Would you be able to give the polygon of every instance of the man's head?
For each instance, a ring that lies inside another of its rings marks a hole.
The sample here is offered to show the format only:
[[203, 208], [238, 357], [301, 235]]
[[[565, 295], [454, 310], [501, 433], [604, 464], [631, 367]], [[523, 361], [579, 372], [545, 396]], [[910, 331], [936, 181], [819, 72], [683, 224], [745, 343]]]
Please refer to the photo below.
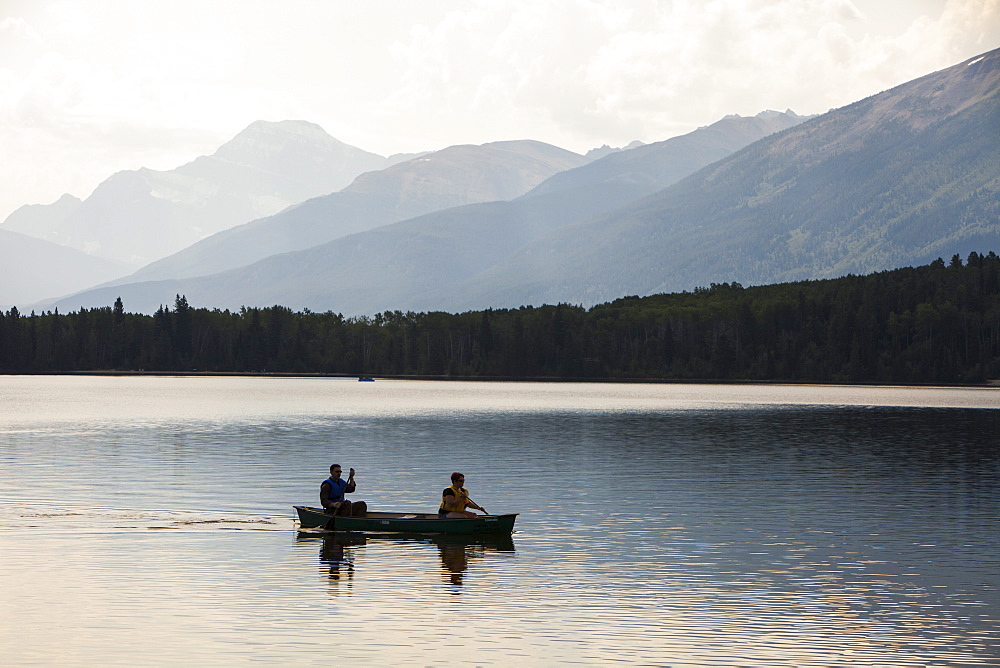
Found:
[[330, 472], [331, 476], [335, 479], [339, 479], [342, 474], [342, 469], [341, 465], [337, 464], [333, 464], [330, 468]]
[[463, 473], [457, 472], [453, 472], [451, 475], [451, 480], [453, 484], [460, 486], [464, 483], [465, 477]]

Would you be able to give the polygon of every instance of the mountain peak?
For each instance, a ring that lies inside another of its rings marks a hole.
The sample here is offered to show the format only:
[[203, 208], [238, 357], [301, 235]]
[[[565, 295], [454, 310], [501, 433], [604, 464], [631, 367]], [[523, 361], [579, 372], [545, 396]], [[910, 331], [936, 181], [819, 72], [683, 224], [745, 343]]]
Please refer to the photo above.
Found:
[[177, 251], [211, 234], [279, 211], [291, 205], [342, 189], [360, 173], [383, 168], [387, 159], [337, 141], [314, 123], [296, 120], [276, 122], [255, 121], [210, 156], [202, 156], [171, 170], [163, 171], [144, 168], [119, 172], [104, 180], [84, 202], [68, 196], [51, 205], [19, 209], [5, 221], [6, 228], [89, 252], [103, 254], [144, 264]]
[[266, 121], [257, 119], [234, 137], [233, 141], [238, 140], [242, 137], [269, 136], [277, 135], [322, 138], [330, 138], [329, 134], [319, 125], [308, 121], [300, 120]]
[[634, 140], [624, 147], [612, 147], [605, 143], [600, 147], [591, 149], [585, 154], [585, 158], [590, 162], [594, 161], [610, 154], [629, 150], [646, 145], [641, 140]]
[[785, 117], [795, 119], [804, 119], [808, 116], [802, 116], [790, 109], [783, 112], [769, 109], [760, 112], [754, 116], [743, 116], [739, 114], [730, 114], [725, 116], [720, 120], [730, 120], [746, 118], [755, 118], [763, 120]]
[[797, 114], [792, 109], [787, 109], [783, 112], [772, 110], [765, 110], [757, 114], [756, 117], [761, 119], [765, 119], [783, 116], [787, 116], [795, 118], [804, 118]]
[[307, 147], [312, 151], [317, 147], [326, 150], [357, 150], [332, 137], [320, 126], [314, 123], [298, 120], [288, 120], [275, 122], [259, 120], [252, 123], [232, 139], [221, 146], [211, 157], [236, 162], [244, 162], [248, 160], [259, 160], [260, 157], [288, 151], [290, 146]]

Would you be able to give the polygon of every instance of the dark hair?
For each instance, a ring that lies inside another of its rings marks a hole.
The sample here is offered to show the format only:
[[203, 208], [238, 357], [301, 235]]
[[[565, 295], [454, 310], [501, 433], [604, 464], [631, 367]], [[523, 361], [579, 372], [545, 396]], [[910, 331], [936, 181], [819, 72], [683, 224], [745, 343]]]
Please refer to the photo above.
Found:
[[459, 472], [453, 472], [451, 475], [451, 481], [454, 482], [459, 478], [464, 478], [464, 474], [463, 474]]
[[342, 469], [342, 466], [339, 464], [332, 464], [330, 467], [330, 472], [332, 473], [334, 468], [336, 468], [338, 467]]

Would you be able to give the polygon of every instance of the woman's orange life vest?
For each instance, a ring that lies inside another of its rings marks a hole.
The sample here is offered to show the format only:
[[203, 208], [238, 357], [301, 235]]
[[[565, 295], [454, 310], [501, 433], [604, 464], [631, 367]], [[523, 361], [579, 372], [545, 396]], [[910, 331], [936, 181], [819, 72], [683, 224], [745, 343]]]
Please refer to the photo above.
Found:
[[[465, 510], [468, 500], [468, 491], [463, 487], [458, 487], [451, 485], [442, 492], [442, 501], [440, 510], [446, 512], [461, 512]], [[454, 494], [454, 496], [445, 493], [450, 489]]]

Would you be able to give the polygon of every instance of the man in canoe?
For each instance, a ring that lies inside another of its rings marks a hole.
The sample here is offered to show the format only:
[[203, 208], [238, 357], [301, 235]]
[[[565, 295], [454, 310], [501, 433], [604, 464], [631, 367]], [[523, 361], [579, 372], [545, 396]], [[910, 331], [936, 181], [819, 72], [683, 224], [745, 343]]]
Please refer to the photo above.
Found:
[[338, 463], [330, 466], [330, 477], [321, 483], [320, 496], [321, 505], [327, 513], [335, 515], [364, 517], [368, 508], [364, 501], [353, 502], [345, 498], [345, 493], [353, 493], [357, 487], [354, 479], [355, 471], [352, 467], [349, 471], [349, 477], [345, 482], [342, 478], [342, 467]]
[[476, 518], [477, 514], [465, 509], [469, 507], [482, 511], [484, 514], [488, 514], [485, 509], [471, 500], [468, 495], [468, 491], [464, 486], [465, 476], [458, 471], [451, 474], [451, 485], [443, 490], [441, 506], [439, 508], [438, 517], [444, 519]]

